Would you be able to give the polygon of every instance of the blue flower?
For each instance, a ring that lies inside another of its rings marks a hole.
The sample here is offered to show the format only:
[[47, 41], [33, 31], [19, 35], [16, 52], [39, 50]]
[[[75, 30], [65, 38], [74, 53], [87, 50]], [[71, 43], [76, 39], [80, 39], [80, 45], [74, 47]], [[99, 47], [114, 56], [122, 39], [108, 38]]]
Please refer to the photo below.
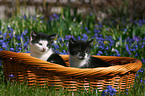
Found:
[[124, 29], [125, 33], [127, 30], [128, 29]]
[[53, 21], [55, 19], [51, 16], [49, 16], [49, 21]]
[[21, 48], [20, 46], [18, 49], [19, 51], [23, 49]]
[[88, 35], [90, 32], [89, 30], [86, 26], [85, 29]]
[[128, 95], [128, 89], [126, 89], [126, 95]]
[[16, 77], [12, 75], [14, 74], [9, 74], [11, 75], [7, 75], [11, 78], [12, 78]]
[[59, 19], [59, 15], [58, 15], [54, 13], [53, 16], [57, 21]]
[[3, 33], [3, 37], [6, 38], [7, 37], [7, 33]]
[[10, 51], [14, 51], [14, 48], [10, 48]]
[[142, 39], [141, 38], [137, 36], [134, 36], [133, 39], [134, 40], [138, 42]]
[[2, 48], [7, 48], [7, 43], [3, 42], [2, 44]]
[[144, 63], [145, 63], [145, 59], [142, 58], [141, 62]]
[[118, 57], [122, 55], [118, 53], [116, 56], [118, 56]]
[[24, 19], [27, 19], [27, 17], [25, 13], [23, 16]]
[[85, 41], [88, 40], [88, 36], [86, 34], [82, 34], [83, 38], [81, 39]]
[[145, 41], [145, 37], [144, 36], [143, 41]]
[[81, 38], [82, 37], [78, 36], [78, 40], [81, 40]]
[[135, 55], [137, 57], [138, 56], [137, 51]]
[[102, 51], [98, 51], [98, 54], [103, 54], [103, 52]]
[[26, 30], [23, 30], [25, 31], [21, 33], [24, 35], [25, 35], [29, 32]]
[[101, 31], [98, 29], [94, 29], [95, 34], [99, 34]]
[[145, 24], [145, 19], [144, 20], [143, 18], [142, 23]]
[[54, 49], [59, 49], [59, 46], [57, 44], [53, 43], [52, 44], [54, 47]]
[[23, 43], [25, 44], [23, 45], [25, 50], [26, 50], [29, 44], [28, 40], [27, 42]]
[[74, 37], [70, 35], [66, 35], [64, 40], [69, 40], [70, 38], [74, 38]]
[[115, 88], [111, 88], [113, 87], [109, 85], [109, 87], [108, 85], [106, 90], [103, 90], [102, 94], [100, 95], [104, 96], [108, 95], [111, 96], [116, 95], [116, 91], [117, 92]]
[[1, 59], [0, 62], [0, 67], [2, 64], [1, 63]]
[[64, 38], [60, 37], [58, 39], [60, 42], [64, 40], [62, 39]]
[[139, 74], [136, 74], [135, 77], [139, 77]]

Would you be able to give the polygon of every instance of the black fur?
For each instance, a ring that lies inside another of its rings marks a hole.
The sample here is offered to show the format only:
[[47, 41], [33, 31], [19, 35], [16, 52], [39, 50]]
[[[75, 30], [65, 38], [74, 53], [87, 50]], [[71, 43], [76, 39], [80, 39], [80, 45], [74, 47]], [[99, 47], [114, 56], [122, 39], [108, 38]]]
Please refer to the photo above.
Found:
[[110, 66], [108, 63], [96, 57], [94, 57], [90, 56], [89, 62], [87, 63], [83, 66], [79, 67], [80, 68], [91, 68], [102, 67], [106, 67]]
[[102, 67], [106, 67], [110, 66], [109, 63], [106, 62], [96, 57], [92, 57], [90, 54], [91, 48], [92, 43], [93, 45], [93, 39], [89, 41], [75, 40], [72, 38], [69, 40], [68, 51], [69, 49], [69, 54], [73, 56], [77, 55], [77, 57], [79, 60], [83, 60], [85, 57], [84, 58], [85, 54], [86, 53], [87, 53], [89, 58], [88, 61], [82, 66], [78, 68], [91, 68]]
[[66, 63], [64, 61], [57, 53], [54, 53], [46, 60], [52, 63], [54, 63], [58, 64], [59, 61], [59, 64], [67, 67]]

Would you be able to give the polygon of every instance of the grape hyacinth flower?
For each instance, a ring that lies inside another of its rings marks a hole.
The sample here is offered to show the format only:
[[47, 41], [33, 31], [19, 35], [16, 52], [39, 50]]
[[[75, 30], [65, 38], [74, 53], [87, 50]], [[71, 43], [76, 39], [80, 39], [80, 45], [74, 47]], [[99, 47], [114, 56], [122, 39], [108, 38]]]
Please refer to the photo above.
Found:
[[117, 93], [116, 89], [109, 85], [109, 87], [108, 85], [106, 90], [103, 90], [102, 94], [100, 95], [105, 96], [107, 95], [110, 96], [116, 95], [116, 91]]
[[85, 29], [88, 35], [90, 32], [89, 30], [86, 26]]
[[7, 75], [11, 78], [12, 78], [16, 77], [12, 75], [14, 74], [9, 74], [11, 75]]

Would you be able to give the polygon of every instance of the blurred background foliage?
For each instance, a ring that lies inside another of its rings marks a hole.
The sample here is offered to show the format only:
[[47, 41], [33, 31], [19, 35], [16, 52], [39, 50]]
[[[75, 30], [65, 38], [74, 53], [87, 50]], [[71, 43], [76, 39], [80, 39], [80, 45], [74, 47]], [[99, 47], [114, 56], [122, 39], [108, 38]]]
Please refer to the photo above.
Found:
[[70, 12], [72, 16], [79, 16], [80, 12], [84, 17], [89, 14], [95, 14], [95, 17], [96, 21], [102, 21], [107, 20], [111, 21], [115, 23], [124, 24], [124, 22], [129, 22], [133, 20], [139, 20], [145, 18], [145, 0], [0, 0], [0, 9], [4, 11], [0, 12], [3, 13], [0, 17], [3, 18], [8, 17], [15, 16], [18, 14], [24, 14], [26, 11], [31, 14], [43, 14], [47, 19], [50, 15], [51, 17], [53, 13], [60, 14], [64, 8], [70, 8]]

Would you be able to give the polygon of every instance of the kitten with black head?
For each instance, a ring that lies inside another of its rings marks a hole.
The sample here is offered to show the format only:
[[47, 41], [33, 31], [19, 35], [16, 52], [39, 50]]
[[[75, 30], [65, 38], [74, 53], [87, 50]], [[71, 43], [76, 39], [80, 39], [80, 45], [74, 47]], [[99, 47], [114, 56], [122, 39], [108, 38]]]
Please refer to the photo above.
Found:
[[65, 66], [67, 66], [63, 59], [55, 52], [54, 52], [52, 48], [52, 44], [55, 38], [56, 38], [56, 34], [48, 35], [44, 33], [38, 32], [40, 33], [37, 33], [33, 31], [32, 31], [30, 35], [30, 55], [34, 57], [36, 57], [43, 60], [58, 64]]
[[70, 38], [68, 47], [69, 55], [69, 59], [70, 67], [86, 68], [90, 68], [103, 67], [108, 67], [109, 65], [108, 63], [96, 57], [92, 57], [90, 54], [91, 48], [92, 43], [93, 45], [93, 39], [89, 41], [77, 40], [72, 39], [74, 38]]

